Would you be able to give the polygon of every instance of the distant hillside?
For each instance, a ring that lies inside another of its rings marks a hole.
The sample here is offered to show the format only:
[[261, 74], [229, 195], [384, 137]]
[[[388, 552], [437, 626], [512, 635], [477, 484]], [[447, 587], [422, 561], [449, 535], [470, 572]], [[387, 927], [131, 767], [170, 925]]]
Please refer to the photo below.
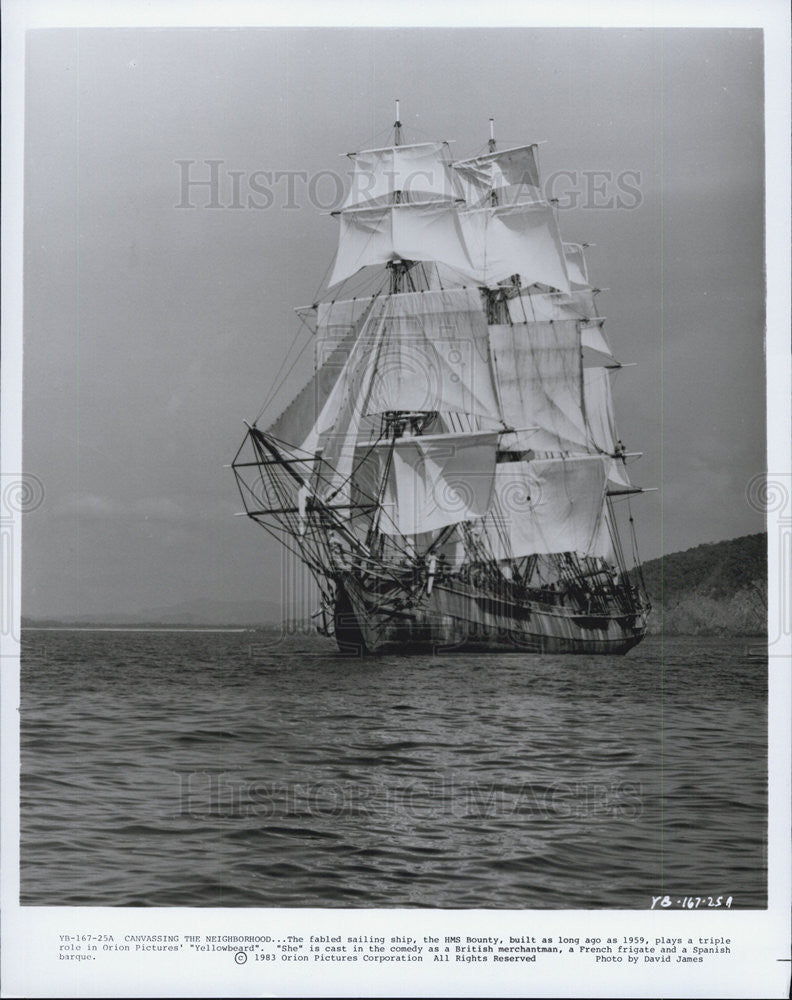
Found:
[[[766, 566], [766, 534], [757, 534], [717, 543], [705, 544], [644, 563], [643, 574], [653, 607], [648, 629], [655, 634], [663, 630], [668, 634], [733, 635], [761, 635], [766, 633], [767, 601]], [[63, 618], [58, 622], [23, 618], [22, 625], [35, 626], [62, 624], [77, 625], [189, 625], [264, 626], [278, 624], [283, 616], [281, 606], [275, 602], [195, 600], [181, 605], [146, 609], [114, 615], [98, 615]]]
[[767, 630], [767, 564], [766, 557], [767, 535], [762, 533], [711, 544], [703, 544], [685, 551], [671, 554], [644, 564], [643, 574], [653, 607], [649, 631], [658, 632], [662, 629], [669, 634], [690, 634], [763, 635]]
[[109, 614], [99, 614], [62, 617], [56, 621], [22, 617], [22, 626], [73, 625], [172, 625], [193, 626], [204, 625], [227, 626], [256, 626], [280, 623], [282, 616], [281, 604], [270, 601], [226, 601], [206, 599], [198, 599], [184, 604]]

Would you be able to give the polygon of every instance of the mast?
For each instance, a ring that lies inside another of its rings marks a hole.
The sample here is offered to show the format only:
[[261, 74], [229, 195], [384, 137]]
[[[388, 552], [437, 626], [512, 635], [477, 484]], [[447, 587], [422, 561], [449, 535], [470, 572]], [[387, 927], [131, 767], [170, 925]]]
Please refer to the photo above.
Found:
[[401, 122], [397, 116], [394, 126], [396, 145], [349, 153], [355, 164], [350, 189], [341, 208], [335, 213], [340, 220], [338, 253], [328, 285], [338, 284], [365, 266], [385, 265], [390, 267], [391, 292], [409, 291], [414, 285], [407, 272], [417, 262], [437, 262], [464, 274], [471, 273], [473, 267], [458, 216], [457, 203], [462, 199], [445, 141], [401, 144]]
[[[390, 273], [390, 293], [395, 294], [403, 291], [407, 272], [409, 265], [401, 260], [387, 263]], [[400, 99], [395, 99], [396, 110], [394, 126], [394, 146], [398, 147], [401, 143]], [[401, 203], [402, 190], [395, 190], [393, 194], [394, 205]]]
[[[410, 263], [402, 260], [388, 262], [387, 267], [389, 271], [389, 288], [390, 294], [396, 294], [404, 291]], [[394, 147], [400, 146], [401, 141], [400, 99], [395, 99], [396, 111], [394, 126]], [[394, 190], [393, 195], [393, 204], [400, 204], [402, 200], [402, 190]]]
[[[496, 143], [494, 129], [495, 118], [490, 117], [489, 121], [490, 125], [490, 137], [488, 143], [488, 149], [489, 153], [494, 153], [496, 150]], [[498, 197], [497, 192], [493, 189], [490, 196], [491, 204], [495, 207], [498, 203]]]
[[[627, 647], [640, 639], [644, 601], [628, 580], [610, 496], [634, 491], [621, 467], [625, 456], [616, 438], [608, 373], [611, 353], [597, 326], [582, 244], [564, 244], [553, 206], [543, 197], [535, 143], [498, 149], [493, 116], [485, 153], [453, 163], [446, 141], [402, 143], [400, 101], [396, 98], [392, 145], [345, 154], [355, 163], [350, 188], [338, 212], [340, 242], [328, 286], [339, 285], [366, 267], [377, 267], [378, 293], [365, 299], [337, 297], [317, 305], [317, 326], [331, 350], [308, 385], [265, 432], [252, 426], [232, 465], [248, 516], [284, 542], [311, 570], [341, 634], [374, 650], [398, 636], [437, 638], [428, 598], [455, 578], [460, 618], [477, 624], [482, 596], [496, 599], [511, 633], [537, 632], [537, 649], [565, 643], [583, 651], [598, 642]], [[561, 639], [546, 622], [549, 615], [568, 619], [569, 637]], [[363, 630], [346, 628], [343, 617], [354, 612]], [[509, 303], [522, 307], [523, 323]], [[532, 608], [529, 621], [520, 604]]]
[[401, 259], [387, 262], [386, 267], [389, 274], [389, 294], [396, 294], [408, 291], [416, 291], [408, 271], [414, 262]]

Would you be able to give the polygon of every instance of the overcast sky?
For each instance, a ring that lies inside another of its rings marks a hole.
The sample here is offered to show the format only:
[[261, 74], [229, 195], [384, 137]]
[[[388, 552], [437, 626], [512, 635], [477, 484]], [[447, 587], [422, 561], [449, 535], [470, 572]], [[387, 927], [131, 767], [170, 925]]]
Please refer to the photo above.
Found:
[[[404, 141], [452, 138], [457, 158], [482, 150], [494, 115], [500, 147], [539, 139], [544, 177], [556, 174], [561, 226], [565, 239], [590, 242], [589, 262], [616, 355], [637, 365], [618, 374], [614, 387], [618, 427], [628, 449], [644, 451], [632, 479], [660, 490], [633, 501], [643, 558], [762, 530], [764, 520], [746, 501], [746, 484], [765, 469], [762, 34], [748, 29], [203, 29], [54, 30], [30, 33], [27, 48], [24, 390], [24, 466], [44, 483], [45, 503], [24, 521], [22, 610], [25, 615], [118, 614], [201, 599], [274, 601], [280, 594], [280, 557], [263, 531], [233, 513], [241, 508], [228, 463], [270, 388], [273, 375], [300, 328], [292, 307], [312, 302], [334, 254], [337, 225], [310, 196], [329, 206], [334, 187], [326, 176], [310, 188], [304, 177], [348, 169], [341, 152], [384, 144], [400, 97]], [[191, 208], [180, 207], [185, 159], [193, 179], [209, 178], [208, 160], [219, 160], [220, 204], [234, 204], [231, 171], [238, 172], [239, 205], [251, 194], [264, 208], [209, 208], [209, 189], [190, 188]], [[298, 171], [291, 200], [286, 179], [271, 183], [269, 198], [250, 190], [255, 171]], [[294, 391], [310, 373], [310, 350], [289, 380]], [[608, 172], [592, 198], [585, 172]], [[614, 205], [618, 178], [637, 191]]]

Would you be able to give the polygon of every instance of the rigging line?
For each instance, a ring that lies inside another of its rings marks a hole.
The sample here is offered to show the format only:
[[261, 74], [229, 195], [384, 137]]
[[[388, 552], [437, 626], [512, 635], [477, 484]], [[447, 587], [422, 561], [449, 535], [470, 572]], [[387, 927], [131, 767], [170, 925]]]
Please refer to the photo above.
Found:
[[[375, 133], [371, 134], [371, 138], [372, 148], [375, 148], [373, 144], [377, 142], [380, 136], [389, 135], [393, 130], [392, 126], [388, 126], [379, 130]], [[366, 142], [360, 144], [360, 149], [366, 149]]]
[[366, 266], [340, 283], [332, 301], [343, 300], [344, 296], [355, 297], [362, 297], [360, 293], [365, 289], [375, 289], [379, 283], [379, 290], [383, 289], [386, 283], [387, 276], [376, 272], [374, 274], [366, 273]]
[[[360, 258], [371, 242], [376, 234], [373, 230], [369, 235], [358, 255], [358, 260]], [[329, 264], [327, 269], [320, 285], [315, 294], [315, 298], [317, 297], [327, 275], [327, 272], [331, 269]], [[351, 278], [358, 274], [361, 268], [352, 273], [354, 274], [347, 276]], [[384, 208], [393, 208], [393, 205], [381, 206]], [[334, 263], [335, 259], [332, 263]]]
[[[525, 308], [524, 296], [518, 293], [517, 299], [518, 297], [523, 314], [524, 321], [527, 326], [529, 321], [527, 315]], [[531, 302], [531, 307], [533, 311], [533, 305]], [[530, 299], [530, 292], [529, 297]]]
[[608, 479], [606, 473], [604, 479], [599, 501], [599, 511], [597, 515], [595, 523], [589, 535], [586, 548], [586, 555], [588, 556], [593, 548], [597, 538], [601, 532], [603, 519], [606, 517]]
[[471, 527], [471, 538], [473, 538], [477, 556], [477, 561], [486, 564], [490, 564], [497, 561], [491, 541], [487, 533], [474, 536], [471, 522], [467, 522]]
[[633, 552], [635, 563], [640, 581], [642, 590], [646, 597], [646, 588], [640, 556], [638, 548], [637, 538], [634, 521], [631, 508], [630, 498], [628, 495], [627, 501], [629, 520], [631, 531], [633, 546]]
[[301, 312], [296, 312], [297, 315], [300, 321], [312, 337], [316, 336], [316, 330], [312, 329], [308, 323], [303, 316]]
[[367, 534], [367, 544], [369, 544], [374, 535], [379, 533], [379, 526], [384, 505], [384, 500], [393, 460], [396, 443], [396, 435], [394, 430], [394, 435], [386, 459], [385, 466], [380, 483], [377, 490], [376, 502], [376, 510]]
[[433, 554], [435, 549], [439, 548], [443, 544], [448, 541], [458, 525], [454, 523], [443, 527], [439, 531], [437, 536], [431, 543], [425, 552], [425, 556], [429, 556]]
[[298, 547], [293, 547], [283, 536], [290, 537], [289, 532], [284, 528], [274, 528], [261, 520], [255, 519], [258, 524], [290, 552], [307, 564], [309, 569], [316, 579], [321, 589], [321, 584], [318, 574], [325, 575], [321, 566], [316, 567], [305, 560], [303, 551]]
[[253, 424], [257, 423], [278, 392], [283, 386], [296, 365], [300, 360], [308, 346], [311, 344], [311, 339], [306, 341], [282, 379], [278, 382], [280, 374], [296, 341], [295, 337], [284, 361], [280, 367], [276, 380], [277, 384], [273, 386], [265, 401], [255, 419]]
[[[348, 484], [351, 484], [352, 479], [377, 446], [383, 439], [384, 435], [381, 434], [368, 448], [356, 465], [353, 458], [353, 466], [349, 474], [333, 491], [327, 498], [326, 502], [329, 504]], [[360, 490], [362, 496], [376, 503], [377, 499], [364, 491]], [[338, 472], [330, 464], [322, 459], [321, 461], [330, 468], [331, 472]], [[396, 525], [393, 520], [394, 528]]]
[[616, 523], [611, 502], [608, 499], [608, 508], [609, 512], [608, 525], [618, 565], [623, 572], [626, 571], [626, 564], [620, 535]]
[[[514, 560], [514, 554], [511, 542], [511, 538], [507, 527], [509, 520], [504, 511], [499, 497], [496, 496], [492, 521], [502, 552], [506, 553], [506, 558], [513, 562]], [[485, 535], [489, 543], [489, 531], [485, 529]], [[489, 546], [493, 559], [495, 558], [491, 543]]]
[[[257, 423], [266, 409], [274, 399], [276, 394], [280, 390], [299, 361], [312, 340], [307, 340], [298, 354], [292, 363], [289, 369], [278, 384], [273, 386], [258, 414], [254, 423]], [[361, 330], [366, 321], [364, 319], [371, 310], [382, 289], [380, 289], [374, 295], [371, 302], [368, 307], [360, 317], [355, 325], [361, 324]], [[276, 383], [296, 342], [296, 337], [281, 365], [275, 379]], [[306, 328], [310, 333], [310, 328], [306, 324]]]
[[566, 560], [572, 582], [578, 587], [585, 590], [585, 579], [583, 573], [583, 569], [577, 552], [571, 551], [566, 554], [567, 558]]
[[334, 266], [337, 255], [337, 251], [336, 254], [331, 257], [329, 262], [326, 267], [322, 277], [318, 285], [317, 286], [313, 296], [313, 301], [317, 301], [328, 277], [331, 269]]
[[340, 284], [339, 288], [335, 296], [335, 301], [342, 301], [346, 298], [363, 298], [366, 291], [374, 285], [371, 274], [366, 273], [365, 267]]
[[[294, 363], [287, 374], [282, 381], [280, 378], [284, 368], [287, 363], [292, 352], [302, 333], [302, 329], [298, 329], [297, 333], [289, 345], [289, 347], [270, 385], [270, 389], [254, 421], [256, 423], [273, 400], [296, 363], [304, 352], [311, 340], [306, 341], [299, 353]], [[316, 334], [298, 312], [297, 314], [304, 329], [308, 331], [312, 340]]]
[[488, 149], [488, 142], [485, 142], [476, 148], [473, 154], [469, 157], [465, 157], [465, 159], [473, 159], [477, 157], [487, 149]]
[[[413, 137], [413, 133], [417, 133], [421, 136], [425, 136], [433, 142], [437, 142], [443, 145], [448, 145], [449, 140], [439, 140], [435, 137], [435, 133], [429, 132], [413, 124], [405, 125], [400, 123], [401, 139], [400, 145], [409, 145], [412, 143], [402, 141], [406, 138], [409, 139]], [[394, 132], [393, 126], [387, 131]]]
[[[387, 320], [392, 317], [386, 316], [383, 311], [377, 318], [379, 325], [375, 335], [379, 339], [374, 348], [375, 353], [373, 359], [369, 358], [366, 362], [366, 369], [376, 373], [379, 364], [385, 339], [385, 334], [384, 327]], [[355, 467], [353, 457], [353, 467], [348, 475], [327, 498], [328, 504], [348, 484], [350, 484], [352, 477], [359, 467], [360, 463]], [[367, 326], [371, 315], [371, 311], [360, 331]], [[369, 450], [377, 445], [378, 438], [371, 446]], [[332, 471], [337, 473], [339, 471], [333, 468], [326, 462]], [[359, 399], [359, 405], [366, 405], [363, 401]], [[371, 385], [366, 387], [366, 392], [370, 391]], [[388, 305], [387, 300], [385, 306], [385, 311], [387, 311]], [[372, 302], [370, 309], [372, 311], [374, 303]], [[365, 461], [366, 456], [360, 461]], [[359, 432], [360, 426], [355, 433]], [[356, 343], [360, 344], [360, 339]]]
[[[261, 485], [261, 497], [255, 497], [262, 504], [273, 506], [273, 496], [276, 504], [280, 507], [287, 507], [291, 500], [291, 496], [285, 492], [285, 485], [277, 473], [270, 473], [268, 466], [265, 479], [265, 467], [260, 464], [259, 469]], [[254, 438], [252, 442], [254, 450], [260, 463], [264, 462], [267, 457], [264, 453], [261, 442]], [[288, 531], [288, 521], [285, 526], [279, 529]]]
[[286, 353], [282, 360], [278, 369], [270, 384], [270, 388], [266, 396], [263, 404], [253, 423], [257, 423], [266, 408], [276, 393], [281, 388], [280, 377], [284, 368], [288, 361], [292, 351], [302, 332], [299, 327], [297, 333], [290, 342]]
[[[402, 128], [403, 133], [406, 128], [411, 133], [418, 133], [423, 136], [426, 136], [434, 142], [437, 142], [441, 144], [447, 144], [449, 140], [439, 140], [435, 138], [435, 133], [429, 132], [413, 124], [406, 126], [402, 124], [401, 128]], [[402, 143], [405, 145], [409, 145], [409, 143]]]
[[[597, 302], [597, 296], [592, 288], [591, 301], [594, 313], [594, 318], [601, 318]], [[605, 324], [601, 324], [600, 328], [601, 332], [604, 325]]]
[[[388, 577], [399, 587], [402, 588], [402, 582], [381, 556], [378, 561]], [[397, 554], [403, 556], [408, 553], [408, 548], [401, 541], [397, 541], [396, 537], [392, 537], [391, 542]], [[382, 434], [379, 439], [372, 444], [362, 459], [358, 466], [362, 463], [381, 439], [382, 439]], [[390, 520], [394, 527], [398, 530], [398, 527], [389, 512], [385, 512], [385, 516]], [[372, 500], [375, 499], [362, 490], [360, 492], [363, 498]], [[333, 494], [324, 502], [329, 503], [332, 499]], [[351, 474], [345, 482], [347, 482], [352, 478]], [[368, 551], [370, 552], [370, 545], [367, 545]], [[369, 558], [373, 559], [376, 558], [370, 555]], [[385, 510], [382, 507], [380, 514]], [[338, 489], [343, 488], [344, 483]]]

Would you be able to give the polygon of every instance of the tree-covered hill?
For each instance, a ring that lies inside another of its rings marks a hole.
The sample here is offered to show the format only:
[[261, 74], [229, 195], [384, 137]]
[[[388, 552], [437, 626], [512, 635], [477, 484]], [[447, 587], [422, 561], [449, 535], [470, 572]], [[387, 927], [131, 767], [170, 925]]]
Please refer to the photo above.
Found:
[[762, 533], [710, 544], [703, 544], [688, 550], [671, 554], [644, 564], [643, 573], [647, 589], [654, 609], [650, 621], [650, 630], [656, 632], [662, 629], [668, 633], [760, 635], [766, 632], [767, 600], [767, 562], [766, 557], [767, 535]]

